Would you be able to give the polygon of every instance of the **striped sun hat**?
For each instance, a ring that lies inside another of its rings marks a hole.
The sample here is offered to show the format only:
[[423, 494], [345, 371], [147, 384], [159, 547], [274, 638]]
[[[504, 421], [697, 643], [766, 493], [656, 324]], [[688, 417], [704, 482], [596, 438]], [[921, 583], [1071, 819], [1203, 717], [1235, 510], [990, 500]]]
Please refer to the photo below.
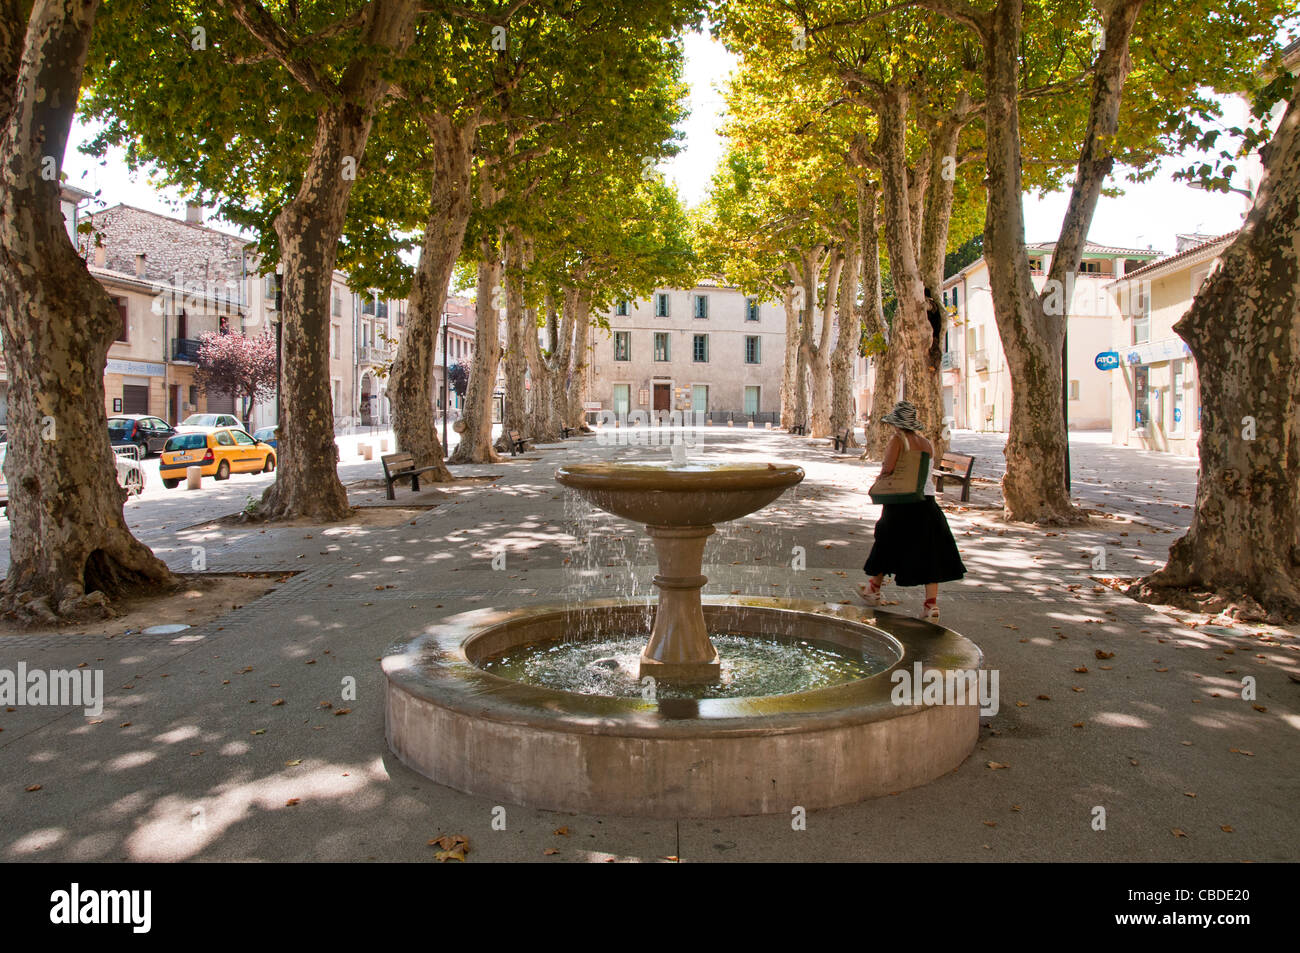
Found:
[[920, 431], [920, 426], [915, 406], [909, 401], [904, 400], [896, 403], [892, 410], [887, 414], [880, 418], [881, 422], [909, 431]]

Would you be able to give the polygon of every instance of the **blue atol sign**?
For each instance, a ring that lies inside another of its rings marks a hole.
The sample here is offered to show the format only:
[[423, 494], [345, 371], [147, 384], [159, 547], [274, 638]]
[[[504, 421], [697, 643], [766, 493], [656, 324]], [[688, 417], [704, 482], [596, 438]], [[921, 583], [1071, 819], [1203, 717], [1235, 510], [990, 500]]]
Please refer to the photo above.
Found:
[[1101, 370], [1111, 370], [1117, 368], [1120, 364], [1120, 356], [1118, 352], [1113, 350], [1099, 353], [1095, 358], [1095, 366]]

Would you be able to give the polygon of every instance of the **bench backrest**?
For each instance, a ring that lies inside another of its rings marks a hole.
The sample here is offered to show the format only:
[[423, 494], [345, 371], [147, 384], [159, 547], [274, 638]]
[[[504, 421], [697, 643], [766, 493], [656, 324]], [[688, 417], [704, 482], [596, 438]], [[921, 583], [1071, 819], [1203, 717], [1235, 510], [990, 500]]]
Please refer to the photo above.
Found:
[[413, 468], [414, 464], [414, 457], [409, 453], [394, 453], [381, 456], [382, 463], [386, 472], [389, 473]]
[[521, 439], [520, 431], [514, 430], [509, 431], [509, 436], [511, 440], [516, 441]]
[[941, 465], [946, 469], [953, 470], [968, 475], [972, 469], [975, 457], [970, 455], [955, 453], [945, 453], [942, 458]]

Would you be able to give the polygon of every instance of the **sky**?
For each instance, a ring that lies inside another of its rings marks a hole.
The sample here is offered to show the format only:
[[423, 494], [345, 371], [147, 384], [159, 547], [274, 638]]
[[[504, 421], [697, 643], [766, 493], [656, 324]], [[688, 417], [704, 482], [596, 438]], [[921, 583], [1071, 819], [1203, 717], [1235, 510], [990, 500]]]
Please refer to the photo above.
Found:
[[[1122, 178], [1108, 183], [1125, 189], [1123, 197], [1101, 199], [1089, 235], [1092, 242], [1173, 252], [1175, 234], [1194, 232], [1217, 235], [1231, 231], [1241, 224], [1246, 208], [1242, 195], [1199, 192], [1173, 180], [1170, 174], [1189, 160], [1168, 160], [1153, 180], [1140, 184], [1123, 183]], [[714, 169], [722, 154], [723, 142], [720, 136], [724, 106], [720, 90], [737, 61], [719, 43], [704, 34], [689, 34], [685, 41], [685, 77], [690, 87], [691, 115], [679, 128], [685, 133], [682, 152], [659, 166], [689, 205], [696, 205], [706, 197]], [[80, 154], [75, 147], [90, 138], [95, 130], [79, 124], [75, 129], [65, 163], [69, 184], [91, 192], [101, 189], [100, 204], [92, 204], [92, 209], [120, 202], [183, 218], [184, 200], [178, 193], [155, 189], [146, 173], [128, 174], [120, 151], [103, 163]], [[1041, 198], [1025, 197], [1026, 240], [1032, 243], [1056, 239], [1068, 197], [1063, 192]], [[1245, 106], [1235, 99], [1229, 105], [1244, 117]]]

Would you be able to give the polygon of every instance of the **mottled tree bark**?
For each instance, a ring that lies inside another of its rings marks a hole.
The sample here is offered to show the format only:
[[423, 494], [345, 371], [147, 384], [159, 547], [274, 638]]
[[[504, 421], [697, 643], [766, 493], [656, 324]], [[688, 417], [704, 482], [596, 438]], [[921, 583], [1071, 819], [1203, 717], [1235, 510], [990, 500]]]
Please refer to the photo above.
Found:
[[1263, 152], [1264, 173], [1253, 208], [1239, 234], [1220, 257], [1218, 266], [1201, 287], [1188, 313], [1173, 327], [1193, 351], [1201, 383], [1200, 477], [1191, 528], [1171, 546], [1168, 564], [1133, 587], [1141, 600], [1225, 611], [1242, 619], [1293, 623], [1300, 615], [1300, 82], [1272, 141]]
[[445, 450], [438, 436], [433, 410], [434, 361], [449, 282], [461, 249], [472, 208], [472, 154], [476, 122], [453, 124], [447, 117], [434, 114], [425, 120], [434, 144], [434, 169], [430, 184], [430, 209], [411, 289], [406, 323], [391, 373], [388, 392], [392, 405], [394, 430], [398, 449], [411, 453], [417, 467], [435, 466], [439, 469], [424, 475], [439, 482], [453, 479], [444, 462]]
[[884, 319], [880, 270], [879, 224], [877, 211], [879, 199], [878, 185], [864, 178], [859, 179], [859, 244], [862, 250], [862, 283], [863, 295], [861, 323], [869, 334], [879, 334], [885, 339], [886, 350], [873, 356], [874, 379], [869, 422], [865, 429], [863, 458], [882, 460], [892, 429], [878, 423], [880, 417], [891, 409], [897, 398], [897, 349], [890, 336], [890, 330]]
[[108, 350], [121, 328], [120, 314], [75, 251], [66, 231], [60, 203], [59, 170], [67, 145], [98, 2], [92, 0], [38, 0], [29, 7], [7, 4], [6, 15], [31, 17], [0, 24], [0, 106], [7, 107], [0, 132], [0, 322], [9, 377], [9, 446], [4, 468], [9, 483], [10, 561], [0, 600], [5, 611], [28, 623], [109, 615], [108, 599], [146, 586], [154, 592], [175, 582], [167, 567], [131, 535], [122, 516], [126, 493], [116, 479], [115, 459], [107, 440], [103, 374]]
[[856, 424], [856, 408], [853, 390], [853, 368], [860, 351], [861, 327], [857, 302], [860, 257], [856, 244], [849, 244], [844, 251], [844, 264], [839, 284], [838, 318], [839, 326], [836, 346], [831, 358], [831, 382], [832, 388], [829, 427], [832, 436], [849, 429], [849, 447], [858, 445], [853, 432]]
[[876, 142], [876, 152], [880, 162], [885, 234], [893, 283], [897, 299], [890, 348], [897, 351], [896, 360], [904, 379], [904, 397], [915, 405], [922, 430], [934, 445], [936, 458], [944, 453], [941, 372], [930, 360], [933, 330], [928, 319], [918, 253], [915, 209], [921, 204], [909, 181], [906, 138], [909, 103], [908, 92], [901, 81], [895, 80], [886, 85], [880, 100], [879, 130]]
[[1116, 130], [1123, 84], [1130, 67], [1128, 41], [1143, 0], [1116, 0], [1106, 9], [1105, 44], [1097, 59], [1088, 123], [1075, 180], [1046, 284], [1041, 292], [1034, 290], [1025, 249], [1018, 102], [1023, 0], [1002, 0], [977, 24], [985, 49], [987, 192], [985, 244], [996, 321], [1014, 387], [1002, 489], [1006, 518], [1049, 524], [1073, 523], [1086, 519], [1072, 504], [1066, 486], [1067, 433], [1061, 408], [1062, 369], [1066, 313], [1064, 286], [1077, 269], [1100, 191], [1113, 162], [1109, 142]]
[[783, 359], [783, 371], [780, 395], [781, 403], [781, 426], [787, 430], [796, 423], [796, 406], [795, 391], [798, 372], [799, 310], [796, 305], [797, 271], [790, 267], [791, 280], [783, 290], [783, 304], [785, 316], [785, 345]]
[[815, 345], [812, 340], [813, 335], [811, 326], [802, 345], [808, 350], [811, 384], [811, 418], [810, 437], [831, 437], [831, 410], [832, 398], [831, 375], [831, 333], [837, 306], [839, 302], [839, 284], [845, 261], [845, 255], [842, 249], [837, 248], [829, 263], [821, 305], [821, 324], [817, 332]]
[[492, 446], [492, 411], [493, 397], [502, 351], [499, 339], [500, 306], [504, 304], [504, 290], [501, 286], [500, 238], [495, 229], [491, 229], [479, 239], [479, 257], [476, 296], [475, 352], [465, 399], [462, 420], [464, 428], [457, 446], [450, 459], [451, 463], [492, 463], [500, 460]]
[[527, 342], [528, 337], [536, 338], [536, 326], [528, 328], [523, 279], [524, 260], [522, 236], [517, 228], [508, 228], [503, 246], [505, 289], [506, 348], [504, 356], [505, 378], [505, 402], [502, 437], [497, 446], [497, 450], [506, 449], [504, 442], [511, 430], [534, 439], [541, 439], [546, 435], [529, 431], [528, 400], [529, 394]]
[[285, 35], [260, 5], [238, 0], [224, 0], [231, 14], [319, 100], [315, 140], [298, 190], [273, 221], [279, 241], [283, 275], [280, 446], [276, 481], [264, 492], [261, 512], [269, 519], [309, 518], [325, 522], [341, 520], [350, 512], [347, 496], [338, 477], [329, 368], [330, 289], [355, 174], [362, 160], [378, 103], [390, 86], [385, 70], [394, 54], [403, 52], [414, 39], [415, 0], [377, 0], [365, 10], [359, 40], [366, 53], [356, 55], [334, 80], [324, 68], [285, 46]]
[[566, 404], [565, 420], [568, 426], [577, 430], [589, 430], [585, 421], [585, 411], [583, 407], [585, 377], [590, 355], [587, 345], [592, 300], [590, 292], [584, 289], [575, 295], [568, 325], [562, 324], [559, 352], [562, 356], [561, 367], [567, 369], [563, 381], [557, 383], [557, 390], [561, 390]]
[[796, 374], [793, 399], [795, 424], [804, 428], [807, 434], [811, 435], [812, 413], [810, 397], [810, 386], [812, 374], [813, 350], [812, 340], [815, 324], [818, 285], [822, 261], [827, 250], [825, 246], [819, 245], [802, 253], [792, 272], [796, 280], [796, 305], [799, 315]]

